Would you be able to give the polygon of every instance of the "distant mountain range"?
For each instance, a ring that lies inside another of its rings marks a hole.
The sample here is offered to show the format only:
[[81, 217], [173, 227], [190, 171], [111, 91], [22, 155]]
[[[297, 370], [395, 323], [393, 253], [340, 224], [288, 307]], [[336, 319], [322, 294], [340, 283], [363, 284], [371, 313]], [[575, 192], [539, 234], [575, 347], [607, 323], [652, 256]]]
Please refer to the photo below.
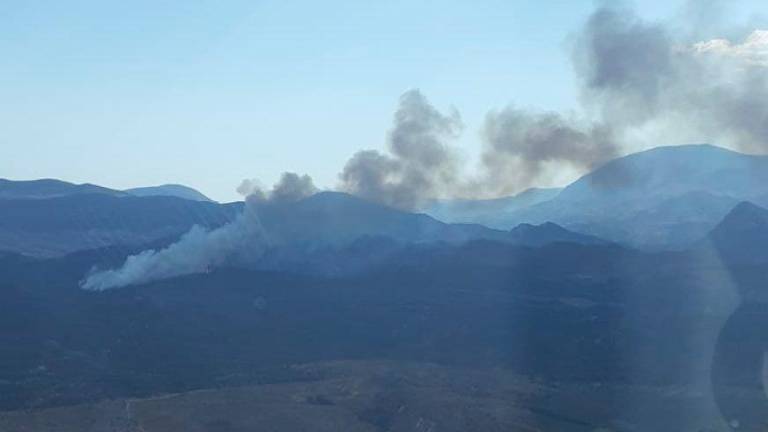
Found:
[[705, 236], [740, 201], [749, 201], [759, 204], [768, 204], [768, 156], [747, 155], [710, 145], [665, 146], [615, 159], [564, 188], [549, 199], [501, 212], [495, 206], [484, 201], [476, 202], [472, 212], [446, 212], [444, 207], [433, 211], [434, 216], [452, 220], [459, 218], [464, 222], [487, 223], [491, 226], [508, 229], [522, 223], [535, 223], [554, 222], [569, 229], [636, 247], [647, 249], [680, 249], [688, 247]]
[[439, 242], [459, 244], [475, 240], [492, 240], [523, 245], [537, 246], [559, 241], [579, 243], [600, 243], [600, 239], [571, 232], [552, 223], [547, 223], [536, 226], [527, 224], [509, 231], [495, 230], [479, 224], [451, 224], [442, 222], [424, 214], [415, 214], [397, 210], [340, 192], [321, 192], [307, 198], [293, 203], [264, 203], [257, 209], [261, 222], [273, 242], [280, 243], [320, 246], [349, 244], [361, 238], [382, 237], [402, 243], [422, 243]]
[[286, 270], [302, 273], [335, 275], [357, 273], [379, 267], [387, 267], [393, 257], [408, 249], [445, 248], [486, 241], [500, 244], [536, 248], [558, 243], [593, 245], [605, 245], [609, 243], [598, 238], [569, 231], [553, 223], [546, 223], [538, 225], [522, 224], [509, 231], [497, 230], [477, 224], [446, 224], [426, 215], [403, 212], [340, 192], [321, 192], [300, 201], [289, 203], [263, 202], [257, 209], [260, 221], [268, 241], [273, 246], [260, 261], [249, 266], [266, 270]]
[[[274, 244], [305, 248], [345, 247], [361, 240], [377, 238], [404, 244], [439, 242], [459, 244], [477, 240], [489, 240], [535, 247], [557, 242], [588, 244], [612, 242], [649, 250], [690, 248], [704, 238], [740, 202], [749, 201], [757, 205], [768, 205], [768, 157], [747, 155], [708, 145], [687, 145], [652, 149], [613, 160], [562, 189], [531, 189], [512, 197], [489, 200], [459, 200], [433, 202], [422, 215], [400, 211], [337, 192], [322, 192], [298, 202], [264, 202], [259, 205], [259, 216], [269, 238]], [[15, 181], [0, 180], [0, 250], [36, 256], [56, 256], [81, 250], [118, 245], [140, 245], [178, 237], [195, 225], [211, 229], [232, 221], [242, 208], [242, 203], [218, 204], [194, 189], [179, 185], [165, 185], [120, 191], [89, 184], [78, 185], [56, 180]]]
[[0, 199], [0, 250], [16, 252], [32, 256], [58, 256], [86, 249], [93, 249], [116, 245], [139, 245], [167, 238], [177, 238], [196, 224], [210, 229], [232, 221], [238, 211], [236, 207], [207, 202], [192, 201], [173, 197], [135, 197], [121, 194], [95, 193], [67, 195], [44, 199]]
[[[116, 191], [99, 187], [57, 183], [57, 195], [43, 198], [43, 189], [30, 187], [27, 181], [15, 188], [14, 182], [6, 181], [6, 189], [14, 191], [13, 198], [0, 199], [0, 250], [41, 257], [59, 256], [78, 251], [113, 246], [134, 246], [176, 239], [196, 224], [210, 230], [232, 221], [242, 210], [242, 203], [220, 204], [202, 199], [195, 193], [188, 199], [158, 194], [158, 190], [142, 190], [143, 196], [128, 195], [128, 191]], [[259, 217], [271, 244], [303, 249], [343, 248], [365, 238], [381, 238], [401, 244], [414, 244], [434, 242], [462, 243], [474, 240], [492, 240], [523, 245], [537, 246], [558, 241], [594, 243], [598, 239], [554, 228], [553, 224], [525, 227], [511, 232], [496, 230], [477, 224], [446, 224], [426, 215], [403, 212], [339, 192], [322, 192], [298, 202], [280, 203], [265, 202], [259, 205]]]
[[119, 245], [132, 246], [149, 244], [162, 240], [173, 240], [189, 230], [194, 224], [207, 228], [214, 228], [231, 221], [239, 210], [237, 206], [218, 205], [193, 188], [179, 185], [169, 185], [132, 189], [122, 191], [91, 184], [76, 184], [54, 179], [19, 181], [0, 179], [0, 251], [14, 252], [41, 257], [59, 256], [78, 251]]
[[176, 184], [168, 184], [157, 186], [143, 187], [121, 190], [112, 189], [92, 184], [77, 184], [55, 179], [46, 179], [17, 181], [5, 179], [0, 179], [0, 199], [42, 199], [85, 194], [100, 194], [114, 196], [167, 196], [196, 201], [213, 201], [200, 192], [187, 186]]
[[128, 196], [128, 193], [115, 190], [91, 184], [76, 184], [54, 179], [46, 179], [23, 181], [16, 181], [5, 179], [0, 179], [0, 199], [38, 199], [55, 198], [65, 196], [87, 194], [100, 194], [112, 196]]

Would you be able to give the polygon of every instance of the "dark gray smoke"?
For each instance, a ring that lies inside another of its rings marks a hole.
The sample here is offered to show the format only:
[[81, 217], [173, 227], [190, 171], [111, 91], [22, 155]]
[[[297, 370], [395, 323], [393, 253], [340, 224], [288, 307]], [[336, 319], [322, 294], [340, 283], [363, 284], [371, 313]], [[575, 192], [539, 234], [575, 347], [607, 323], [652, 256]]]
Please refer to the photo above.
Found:
[[300, 175], [290, 172], [285, 172], [281, 176], [278, 182], [273, 186], [271, 190], [264, 190], [257, 180], [253, 179], [246, 179], [237, 187], [237, 192], [253, 201], [265, 201], [267, 200], [277, 202], [294, 202], [315, 194], [318, 190], [314, 184], [312, 178], [306, 174]]
[[340, 189], [368, 199], [403, 209], [413, 210], [436, 198], [453, 196], [474, 197], [512, 193], [534, 185], [546, 171], [549, 163], [563, 163], [585, 170], [618, 154], [610, 127], [551, 113], [535, 113], [510, 107], [488, 113], [483, 129], [484, 147], [481, 167], [474, 175], [462, 176], [461, 161], [455, 149], [450, 147], [450, 141], [460, 133], [462, 126], [458, 113], [440, 114], [417, 89], [403, 94], [394, 117], [394, 125], [387, 139], [387, 153], [370, 150], [358, 151], [347, 163], [340, 175]]
[[340, 189], [362, 197], [400, 208], [415, 209], [426, 201], [451, 190], [458, 185], [459, 160], [447, 143], [461, 132], [462, 124], [459, 114], [454, 109], [448, 116], [437, 111], [418, 90], [411, 90], [401, 96], [399, 106], [394, 117], [394, 125], [388, 136], [387, 145], [388, 155], [371, 149], [358, 152], [348, 161], [340, 175]]
[[602, 118], [611, 123], [627, 121], [644, 121], [654, 116], [663, 90], [678, 72], [674, 64], [673, 43], [665, 28], [659, 24], [647, 24], [639, 20], [631, 10], [619, 6], [601, 8], [594, 12], [579, 36], [573, 57], [575, 68], [581, 80], [583, 96], [588, 107], [597, 107]]
[[413, 90], [403, 94], [394, 117], [394, 125], [388, 137], [386, 154], [373, 150], [360, 151], [349, 160], [340, 175], [342, 190], [395, 207], [411, 210], [416, 209], [432, 199], [448, 196], [474, 197], [512, 193], [535, 184], [546, 171], [548, 164], [563, 163], [582, 169], [588, 169], [618, 154], [611, 127], [552, 113], [535, 113], [510, 107], [488, 113], [483, 129], [484, 148], [480, 170], [473, 175], [462, 176], [461, 163], [456, 151], [450, 147], [450, 140], [456, 137], [461, 130], [460, 116], [455, 111], [446, 116], [435, 109], [419, 91]]
[[[458, 113], [440, 114], [416, 89], [402, 96], [388, 140], [386, 154], [371, 150], [358, 152], [349, 160], [340, 176], [342, 189], [369, 199], [405, 209], [414, 209], [435, 198], [452, 197], [476, 198], [509, 194], [546, 181], [555, 167], [584, 172], [624, 153], [661, 145], [707, 142], [733, 147], [748, 152], [768, 152], [768, 31], [727, 28], [720, 19], [725, 2], [708, 0], [689, 3], [683, 14], [686, 20], [667, 23], [643, 21], [631, 8], [617, 2], [598, 7], [575, 36], [572, 57], [581, 96], [581, 111], [576, 114], [537, 112], [510, 107], [489, 112], [482, 128], [484, 146], [479, 169], [465, 177], [455, 151], [448, 144], [461, 130]], [[713, 38], [712, 34], [724, 34], [723, 38]]]
[[284, 173], [278, 183], [274, 186], [270, 197], [273, 201], [288, 202], [294, 202], [315, 194], [319, 191], [315, 186], [312, 179], [309, 175], [299, 175], [295, 173]]
[[[579, 35], [574, 55], [574, 63], [581, 85], [585, 108], [594, 112], [605, 122], [624, 135], [642, 136], [642, 132], [653, 131], [655, 136], [668, 137], [678, 140], [715, 142], [748, 151], [768, 151], [768, 32], [758, 30], [741, 36], [741, 40], [732, 41], [725, 39], [695, 40], [695, 35], [705, 33], [698, 29], [693, 36], [676, 32], [674, 26], [643, 22], [632, 10], [622, 6], [605, 6], [594, 12]], [[699, 25], [712, 18], [713, 2], [707, 2], [704, 13], [694, 15]]]
[[618, 151], [611, 128], [605, 125], [593, 124], [566, 117], [556, 113], [535, 113], [510, 107], [498, 111], [493, 111], [487, 115], [483, 131], [485, 143], [485, 148], [482, 157], [485, 178], [481, 190], [491, 191], [494, 195], [513, 193], [536, 184], [546, 172], [548, 164], [569, 165], [580, 170], [589, 169], [616, 156]]

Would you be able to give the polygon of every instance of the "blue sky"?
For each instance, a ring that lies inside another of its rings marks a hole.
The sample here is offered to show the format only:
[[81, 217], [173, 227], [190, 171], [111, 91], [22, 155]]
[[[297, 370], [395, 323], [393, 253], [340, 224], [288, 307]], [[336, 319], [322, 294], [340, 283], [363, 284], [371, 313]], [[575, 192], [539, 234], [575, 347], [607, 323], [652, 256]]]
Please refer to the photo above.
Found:
[[[310, 174], [320, 186], [332, 187], [344, 162], [359, 148], [382, 148], [399, 95], [417, 87], [441, 110], [453, 105], [460, 111], [468, 129], [458, 143], [470, 158], [480, 145], [478, 128], [487, 110], [511, 104], [549, 110], [576, 109], [577, 97], [569, 60], [568, 39], [594, 8], [593, 1], [392, 1], [388, 2], [232, 1], [20, 1], [0, 0], [0, 177], [23, 179], [51, 177], [121, 188], [164, 183], [186, 183], [219, 200], [237, 199], [235, 188], [243, 178], [258, 178], [268, 185], [286, 170]], [[639, 14], [651, 19], [669, 19], [680, 12], [681, 5], [662, 1], [643, 1], [636, 4]], [[752, 1], [733, 1], [738, 14], [766, 13], [768, 7]]]

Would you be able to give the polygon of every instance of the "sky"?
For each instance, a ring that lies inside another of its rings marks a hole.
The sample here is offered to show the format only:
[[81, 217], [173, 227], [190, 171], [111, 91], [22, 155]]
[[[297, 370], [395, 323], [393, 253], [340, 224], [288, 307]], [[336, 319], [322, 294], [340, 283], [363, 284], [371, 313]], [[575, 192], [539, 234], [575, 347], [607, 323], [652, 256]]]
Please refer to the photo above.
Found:
[[[319, 186], [333, 188], [348, 157], [361, 148], [382, 149], [401, 93], [417, 88], [439, 109], [457, 108], [466, 127], [457, 144], [470, 160], [482, 145], [478, 130], [488, 111], [509, 105], [562, 112], [578, 108], [578, 97], [569, 52], [569, 40], [596, 6], [591, 0], [537, 2], [512, 0], [446, 1], [201, 1], [0, 1], [0, 177], [14, 179], [57, 178], [78, 183], [87, 182], [120, 189], [167, 183], [187, 184], [222, 202], [238, 199], [236, 188], [244, 178], [255, 178], [271, 185], [285, 170], [310, 174]], [[634, 3], [639, 15], [652, 20], [671, 20], [683, 10], [683, 3], [653, 0]], [[736, 20], [768, 14], [766, 2], [733, 0], [729, 7]]]

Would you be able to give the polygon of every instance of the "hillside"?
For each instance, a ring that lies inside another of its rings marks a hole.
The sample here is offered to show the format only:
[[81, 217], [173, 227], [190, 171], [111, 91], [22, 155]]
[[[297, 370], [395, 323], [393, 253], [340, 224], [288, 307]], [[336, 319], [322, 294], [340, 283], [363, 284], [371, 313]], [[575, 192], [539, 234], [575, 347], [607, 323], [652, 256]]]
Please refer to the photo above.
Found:
[[126, 196], [127, 194], [123, 192], [91, 184], [76, 184], [54, 179], [44, 179], [24, 181], [19, 181], [4, 179], [0, 179], [0, 199], [42, 199], [87, 194], [99, 194], [111, 196]]
[[150, 196], [168, 196], [197, 201], [211, 202], [212, 200], [197, 190], [187, 186], [176, 184], [166, 184], [157, 186], [143, 187], [134, 188], [125, 190], [126, 193], [135, 196], [143, 197]]
[[567, 186], [550, 200], [505, 213], [494, 215], [495, 220], [502, 220], [510, 228], [522, 223], [534, 223], [553, 222], [575, 231], [646, 249], [684, 249], [707, 235], [737, 202], [748, 200], [763, 204], [768, 192], [768, 156], [748, 155], [709, 145], [686, 145], [680, 146], [660, 147], [615, 159]]

